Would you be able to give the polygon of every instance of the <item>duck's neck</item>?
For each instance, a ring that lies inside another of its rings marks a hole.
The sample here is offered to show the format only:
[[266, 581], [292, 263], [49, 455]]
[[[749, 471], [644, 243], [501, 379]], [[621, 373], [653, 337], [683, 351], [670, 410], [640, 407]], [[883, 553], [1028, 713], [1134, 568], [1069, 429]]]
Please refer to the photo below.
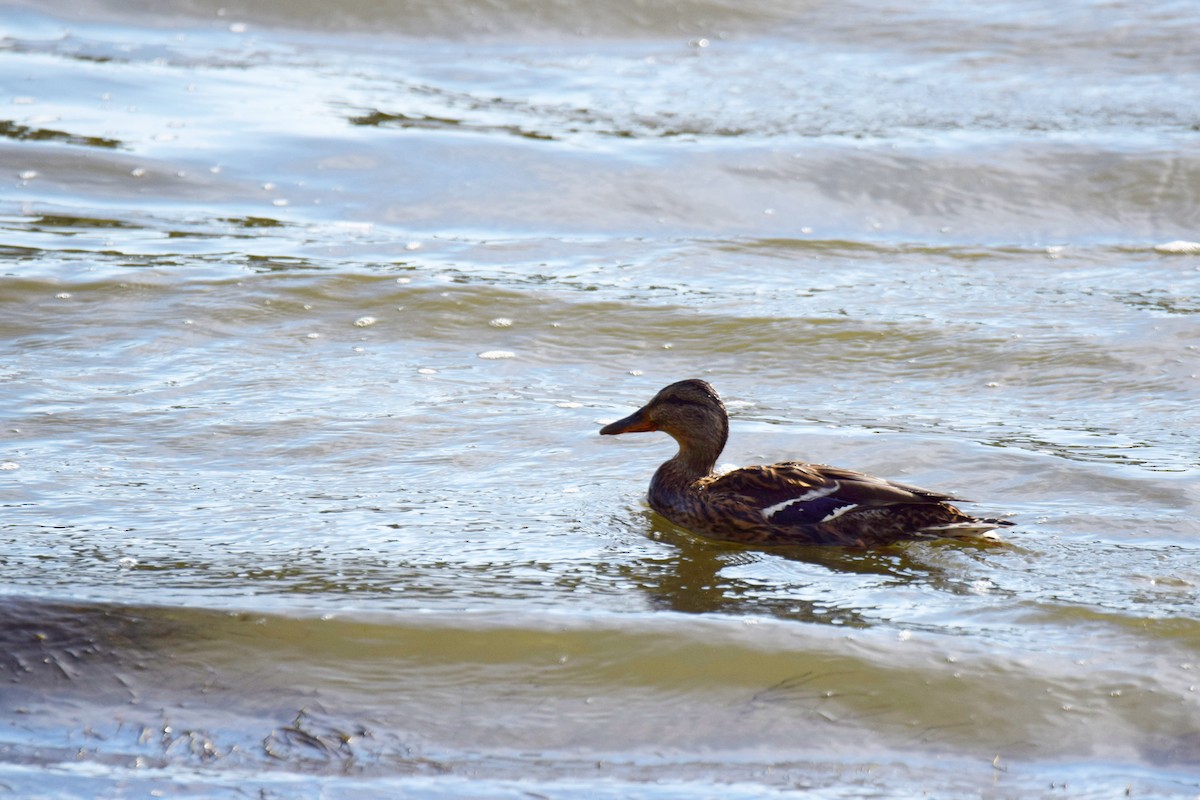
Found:
[[711, 474], [725, 443], [725, 434], [711, 438], [680, 440], [678, 453], [659, 467], [652, 482], [652, 491], [682, 491], [696, 481]]

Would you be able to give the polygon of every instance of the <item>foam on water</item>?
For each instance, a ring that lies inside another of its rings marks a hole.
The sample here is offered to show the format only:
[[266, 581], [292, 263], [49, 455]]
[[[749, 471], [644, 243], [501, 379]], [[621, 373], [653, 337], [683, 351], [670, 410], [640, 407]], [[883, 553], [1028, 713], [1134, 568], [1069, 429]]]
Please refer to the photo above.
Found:
[[[0, 202], [0, 568], [5, 712], [0, 779], [16, 793], [90, 797], [142, 789], [198, 796], [269, 794], [602, 797], [724, 797], [993, 796], [1195, 795], [1200, 520], [1197, 316], [1195, 119], [1194, 10], [1185, 4], [935, 4], [607, 3], [87, 3], [12, 3], [0, 55], [13, 80], [0, 133], [10, 192]], [[705, 377], [726, 397], [734, 431], [721, 462], [823, 461], [957, 493], [1017, 522], [998, 546], [928, 543], [864, 552], [802, 547], [760, 551], [703, 541], [658, 519], [643, 501], [651, 474], [676, 448], [665, 434], [602, 439], [596, 429], [681, 377]]]

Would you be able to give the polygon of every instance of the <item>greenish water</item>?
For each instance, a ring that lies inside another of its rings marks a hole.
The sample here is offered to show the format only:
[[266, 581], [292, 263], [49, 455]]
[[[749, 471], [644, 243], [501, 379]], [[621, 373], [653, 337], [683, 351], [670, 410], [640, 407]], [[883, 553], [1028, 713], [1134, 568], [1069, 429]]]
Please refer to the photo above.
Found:
[[[1198, 16], [1181, 4], [987, 7], [800, 5], [345, 4], [341, 6], [63, 3], [7, 5], [0, 48], [0, 436], [1, 784], [15, 796], [581, 797], [1193, 797], [1200, 792], [1199, 522], [1200, 258], [1160, 246], [1200, 238], [1200, 158], [1190, 41]], [[597, 430], [680, 377], [705, 377], [723, 393], [734, 418], [725, 463], [804, 459], [852, 467], [973, 498], [972, 510], [1014, 518], [1001, 547], [922, 543], [868, 552], [812, 548], [752, 550], [701, 541], [655, 517], [642, 499], [652, 471], [673, 449], [667, 437], [599, 438]]]

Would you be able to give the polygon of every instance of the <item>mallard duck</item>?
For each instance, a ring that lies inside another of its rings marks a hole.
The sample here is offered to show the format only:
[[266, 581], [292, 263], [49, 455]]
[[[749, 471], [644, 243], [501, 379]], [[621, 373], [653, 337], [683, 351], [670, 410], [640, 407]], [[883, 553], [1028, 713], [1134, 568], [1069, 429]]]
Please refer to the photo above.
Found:
[[673, 523], [710, 538], [754, 544], [827, 544], [863, 547], [913, 539], [970, 538], [1012, 523], [1004, 520], [974, 518], [950, 504], [964, 500], [842, 468], [796, 462], [744, 467], [717, 476], [712, 470], [728, 438], [728, 413], [716, 390], [704, 380], [690, 379], [668, 385], [640, 410], [599, 430], [604, 435], [654, 431], [669, 433], [679, 445], [678, 453], [659, 467], [651, 480], [648, 499], [651, 507]]

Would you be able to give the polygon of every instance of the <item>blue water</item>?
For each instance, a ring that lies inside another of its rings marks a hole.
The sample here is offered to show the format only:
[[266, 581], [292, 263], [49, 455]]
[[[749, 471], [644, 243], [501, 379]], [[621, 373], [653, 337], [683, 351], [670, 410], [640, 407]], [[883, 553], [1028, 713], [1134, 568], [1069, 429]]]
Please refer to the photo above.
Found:
[[[1197, 590], [1200, 254], [1194, 34], [1199, 16], [1188, 3], [926, 5], [424, 3], [54, 3], [6, 5], [0, 39], [0, 357], [0, 678], [0, 782], [18, 797], [176, 796], [651, 797], [1194, 797], [1199, 791]], [[674, 448], [666, 436], [599, 438], [598, 429], [684, 376], [711, 380], [732, 410], [731, 465], [799, 459], [836, 464], [970, 497], [972, 511], [1014, 519], [998, 547], [929, 542], [866, 552], [814, 547], [763, 551], [703, 541], [655, 516], [642, 499], [652, 471]]]

